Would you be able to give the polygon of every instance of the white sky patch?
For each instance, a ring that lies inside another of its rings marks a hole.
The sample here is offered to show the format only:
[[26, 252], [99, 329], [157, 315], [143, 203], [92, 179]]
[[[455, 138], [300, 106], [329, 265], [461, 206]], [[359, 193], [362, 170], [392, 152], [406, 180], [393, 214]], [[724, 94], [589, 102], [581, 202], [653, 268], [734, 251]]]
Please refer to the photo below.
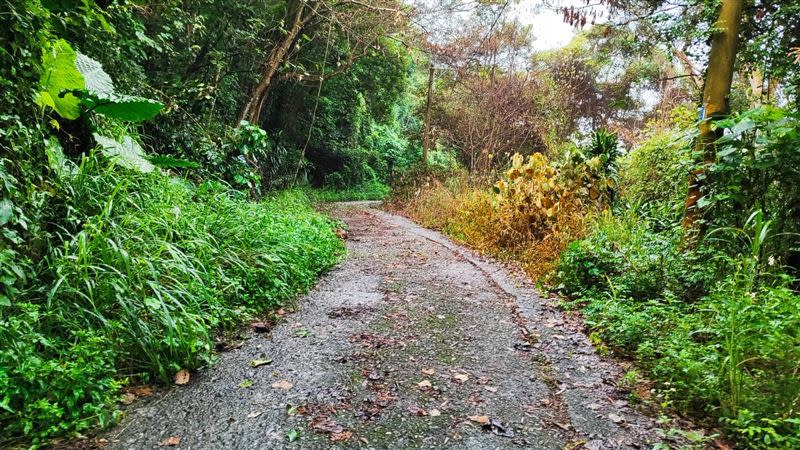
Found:
[[[524, 0], [512, 6], [509, 14], [509, 18], [516, 18], [522, 24], [531, 26], [534, 39], [532, 48], [536, 51], [542, 51], [560, 48], [568, 44], [579, 30], [564, 22], [562, 13], [555, 11], [551, 8], [545, 7], [538, 1]], [[582, 0], [565, 0], [558, 2], [559, 6], [577, 6], [584, 7], [586, 3]], [[596, 9], [599, 16], [596, 23], [604, 23], [606, 19], [606, 8], [599, 5]]]
[[530, 25], [534, 39], [533, 44], [533, 49], [537, 51], [549, 50], [565, 46], [574, 37], [577, 30], [563, 21], [562, 15], [552, 10], [532, 5], [528, 2], [515, 6], [510, 16], [515, 17], [524, 25]]

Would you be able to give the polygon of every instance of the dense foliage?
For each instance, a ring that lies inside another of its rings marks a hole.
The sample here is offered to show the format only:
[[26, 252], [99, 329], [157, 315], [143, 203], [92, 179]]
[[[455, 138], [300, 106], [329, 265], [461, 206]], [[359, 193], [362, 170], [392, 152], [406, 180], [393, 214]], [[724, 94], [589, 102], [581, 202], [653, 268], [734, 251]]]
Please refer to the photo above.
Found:
[[[703, 88], [703, 73], [694, 66], [708, 63], [702, 55], [720, 2], [632, 2], [603, 2], [624, 21], [620, 27], [594, 26], [560, 50], [531, 53], [532, 65], [522, 69], [511, 57], [492, 59], [497, 52], [516, 55], [525, 45], [509, 41], [507, 29], [477, 50], [454, 38], [450, 47], [437, 48], [458, 70], [440, 84], [439, 141], [453, 146], [466, 171], [434, 171], [413, 181], [398, 179], [394, 193], [397, 206], [413, 218], [489, 254], [518, 262], [528, 273], [562, 297], [564, 308], [581, 311], [598, 350], [634, 358], [639, 366], [629, 378], [647, 383], [631, 392], [634, 399], [687, 413], [720, 430], [738, 447], [794, 449], [800, 445], [800, 332], [798, 281], [800, 275], [797, 166], [800, 147], [796, 84], [797, 62], [786, 54], [797, 43], [796, 24], [786, 21], [794, 6], [756, 3], [754, 10], [746, 9], [741, 32], [742, 45], [730, 95], [732, 113], [713, 119], [714, 151], [696, 152], [697, 114], [692, 102]], [[690, 229], [683, 223], [690, 173], [700, 174], [699, 220]], [[586, 9], [564, 7], [565, 19], [580, 26], [593, 19]], [[494, 136], [492, 108], [507, 111], [509, 124]], [[471, 69], [460, 86], [459, 60]], [[516, 130], [515, 124], [531, 124], [524, 130]]]
[[120, 388], [127, 384], [169, 380], [176, 371], [201, 367], [213, 360], [215, 335], [251, 317], [288, 304], [336, 261], [344, 249], [333, 231], [335, 224], [314, 212], [304, 188], [281, 193], [275, 190], [312, 181], [374, 199], [386, 194], [385, 179], [394, 171], [409, 164], [416, 148], [404, 132], [417, 126], [410, 114], [414, 101], [409, 82], [411, 55], [387, 38], [402, 27], [402, 18], [380, 27], [377, 14], [361, 14], [358, 27], [375, 31], [368, 44], [351, 40], [356, 23], [341, 21], [354, 12], [349, 7], [312, 11], [288, 53], [280, 58], [272, 89], [263, 100], [265, 112], [254, 121], [239, 120], [264, 67], [277, 58], [271, 49], [287, 38], [284, 22], [296, 2], [273, 0], [242, 3], [215, 0], [183, 3], [24, 0], [0, 2], [0, 109], [0, 227], [0, 446], [44, 445], [53, 437], [73, 434], [113, 422]]

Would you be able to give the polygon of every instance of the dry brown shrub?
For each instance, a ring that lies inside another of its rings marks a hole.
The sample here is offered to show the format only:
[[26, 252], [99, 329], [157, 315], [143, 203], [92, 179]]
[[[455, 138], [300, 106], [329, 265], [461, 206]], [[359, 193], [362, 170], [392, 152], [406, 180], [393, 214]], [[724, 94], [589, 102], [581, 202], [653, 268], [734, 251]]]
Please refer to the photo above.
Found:
[[596, 205], [586, 198], [582, 177], [564, 178], [557, 167], [541, 154], [535, 154], [525, 159], [519, 155], [513, 156], [511, 168], [504, 173], [492, 189], [480, 185], [475, 186], [464, 176], [428, 183], [402, 205], [405, 213], [424, 226], [440, 230], [456, 240], [467, 244], [482, 252], [507, 260], [517, 261], [533, 279], [539, 279], [553, 270], [561, 253], [568, 243], [583, 236], [586, 212], [595, 209]]

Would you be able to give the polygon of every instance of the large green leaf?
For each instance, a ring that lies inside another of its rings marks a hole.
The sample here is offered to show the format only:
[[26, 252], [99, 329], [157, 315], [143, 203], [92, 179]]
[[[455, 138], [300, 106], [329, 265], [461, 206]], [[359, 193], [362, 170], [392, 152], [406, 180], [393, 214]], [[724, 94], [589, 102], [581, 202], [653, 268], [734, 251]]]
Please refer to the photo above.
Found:
[[93, 136], [101, 148], [102, 153], [119, 164], [125, 167], [147, 173], [153, 171], [155, 167], [145, 158], [143, 150], [139, 144], [129, 136], [125, 136], [122, 142], [117, 141], [112, 138], [100, 135], [95, 133]]
[[61, 39], [53, 43], [47, 44], [43, 50], [42, 61], [42, 69], [40, 83], [43, 89], [39, 94], [37, 101], [41, 106], [50, 106], [62, 117], [73, 120], [78, 118], [81, 113], [80, 99], [70, 92], [77, 89], [85, 89], [84, 77], [76, 67], [77, 54], [65, 40]]
[[88, 56], [78, 53], [76, 60], [76, 66], [85, 79], [85, 92], [75, 92], [75, 95], [81, 97], [82, 105], [87, 109], [114, 118], [127, 121], [138, 122], [151, 119], [161, 111], [164, 105], [159, 102], [140, 97], [120, 95], [116, 94], [113, 82], [110, 77], [103, 69], [101, 64]]
[[152, 100], [140, 97], [130, 96], [113, 96], [108, 99], [98, 98], [93, 110], [98, 113], [111, 117], [126, 121], [139, 122], [151, 119], [157, 115], [163, 107], [162, 103]]
[[73, 120], [78, 118], [85, 109], [114, 118], [127, 121], [138, 122], [153, 118], [162, 110], [163, 103], [140, 97], [119, 95], [115, 93], [115, 89], [112, 79], [103, 69], [99, 62], [87, 56], [74, 51], [66, 41], [59, 40], [44, 49], [41, 84], [44, 89], [38, 96], [39, 105], [52, 107], [58, 114], [67, 119]]
[[84, 88], [89, 92], [96, 94], [99, 96], [110, 97], [115, 94], [115, 88], [112, 79], [103, 69], [101, 64], [97, 61], [81, 53], [77, 53], [75, 64], [76, 68], [82, 75], [85, 81]]
[[147, 158], [151, 163], [160, 168], [166, 169], [175, 168], [185, 168], [196, 169], [201, 168], [199, 164], [195, 162], [181, 159], [166, 155], [158, 155]]

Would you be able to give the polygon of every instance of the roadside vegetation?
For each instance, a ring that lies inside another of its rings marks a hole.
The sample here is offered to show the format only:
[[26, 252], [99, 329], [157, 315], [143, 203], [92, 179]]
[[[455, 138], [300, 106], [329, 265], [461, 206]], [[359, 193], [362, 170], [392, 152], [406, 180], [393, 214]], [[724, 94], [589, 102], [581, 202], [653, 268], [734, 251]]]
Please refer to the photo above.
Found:
[[799, 6], [791, 2], [693, 1], [600, 1], [597, 5], [544, 3], [543, 8], [556, 11], [577, 31], [566, 47], [544, 50], [534, 47], [537, 33], [509, 3], [283, 0], [168, 2], [77, 0], [3, 0], [0, 9], [0, 448], [40, 447], [115, 423], [124, 390], [146, 383], [169, 383], [177, 374], [211, 364], [219, 335], [289, 304], [344, 254], [335, 223], [313, 210], [318, 202], [384, 199], [397, 210], [487, 254], [516, 263], [575, 314], [582, 315], [598, 351], [633, 359], [637, 368], [626, 377], [634, 400], [691, 417], [713, 431], [723, 447], [800, 448], [800, 174], [800, 73]]
[[[412, 62], [407, 53], [383, 37], [397, 30], [376, 16], [333, 9], [304, 16], [303, 34], [292, 37], [290, 54], [278, 55], [270, 49], [287, 37], [281, 21], [297, 12], [310, 13], [304, 3], [261, 1], [245, 4], [221, 1], [174, 3], [27, 0], [0, 3], [0, 103], [0, 365], [0, 448], [46, 447], [55, 438], [69, 438], [113, 423], [121, 416], [117, 407], [143, 384], [173, 382], [173, 377], [211, 364], [224, 336], [246, 322], [286, 307], [338, 261], [345, 248], [334, 230], [340, 226], [313, 210], [315, 200], [384, 197], [389, 174], [414, 160], [415, 148], [404, 136], [404, 129], [415, 127], [408, 75]], [[258, 90], [266, 65], [279, 64], [268, 95]], [[347, 39], [354, 30], [371, 33], [368, 44]], [[255, 97], [261, 112], [243, 114]], [[354, 28], [325, 25], [335, 19]]]
[[[559, 51], [537, 52], [526, 48], [525, 28], [509, 23], [482, 43], [463, 39], [438, 44], [437, 50], [450, 57], [437, 80], [432, 111], [436, 150], [449, 152], [458, 164], [445, 168], [430, 160], [423, 175], [397, 179], [393, 190], [394, 207], [423, 224], [490, 255], [515, 262], [546, 289], [557, 295], [565, 309], [581, 313], [598, 351], [635, 360], [637, 367], [626, 380], [634, 400], [694, 417], [739, 447], [788, 449], [800, 447], [800, 298], [798, 292], [800, 229], [800, 181], [797, 170], [800, 136], [797, 95], [800, 66], [790, 51], [797, 40], [776, 27], [798, 9], [787, 4], [764, 10], [770, 20], [754, 20], [745, 7], [741, 29], [716, 32], [710, 47], [686, 25], [712, 27], [720, 14], [730, 14], [735, 2], [698, 3], [666, 20], [642, 20], [634, 1], [611, 13], [611, 21], [636, 20], [637, 28], [592, 26]], [[688, 53], [693, 42], [714, 55], [715, 40], [726, 31], [740, 34], [736, 71], [722, 77], [714, 59], [706, 68]], [[728, 104], [710, 120], [697, 120], [697, 101], [723, 82], [727, 75], [734, 80], [723, 102]], [[580, 23], [588, 19], [585, 10], [564, 8], [566, 20]], [[488, 33], [478, 22], [465, 35]], [[481, 70], [465, 70], [479, 60]]]

